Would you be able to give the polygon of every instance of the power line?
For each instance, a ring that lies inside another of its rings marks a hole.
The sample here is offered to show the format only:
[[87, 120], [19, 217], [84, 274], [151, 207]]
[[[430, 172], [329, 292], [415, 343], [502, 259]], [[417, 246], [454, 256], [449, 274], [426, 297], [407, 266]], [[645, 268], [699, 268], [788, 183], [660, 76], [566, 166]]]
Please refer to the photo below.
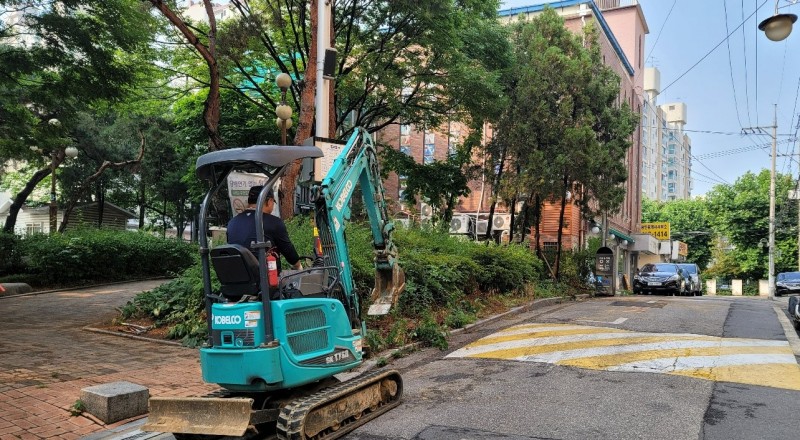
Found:
[[[747, 48], [745, 34], [744, 30], [742, 30], [743, 46], [744, 73], [745, 77], [746, 108], [747, 112], [748, 120], [749, 125], [753, 126], [750, 112], [749, 97], [749, 86], [747, 60]], [[744, 0], [741, 0], [741, 16], [744, 17]], [[743, 17], [743, 23], [747, 21]]]
[[[730, 48], [730, 40], [726, 38], [727, 50], [728, 54], [729, 68], [731, 83], [732, 88], [736, 112], [737, 119], [740, 127], [745, 124], [742, 124], [739, 112], [738, 101], [736, 91], [735, 83], [733, 75], [732, 60]], [[729, 32], [728, 25], [728, 16], [726, 2], [724, 1], [722, 2], [723, 6], [725, 15], [725, 20], [726, 34], [730, 33]]]
[[648, 62], [660, 38], [661, 33], [663, 30], [671, 14], [671, 13], [675, 6], [677, 0], [674, 0], [672, 5], [660, 28], [655, 41], [649, 52], [647, 58], [646, 56], [645, 65]]
[[662, 95], [669, 88], [674, 84], [679, 81], [688, 73], [692, 71], [699, 64], [715, 51], [719, 47], [730, 37], [732, 33], [738, 31], [754, 14], [766, 4], [768, 0], [764, 0], [764, 2], [749, 16], [744, 20], [730, 33], [721, 41], [704, 55], [695, 63], [689, 69], [684, 72], [673, 81], [661, 90]]

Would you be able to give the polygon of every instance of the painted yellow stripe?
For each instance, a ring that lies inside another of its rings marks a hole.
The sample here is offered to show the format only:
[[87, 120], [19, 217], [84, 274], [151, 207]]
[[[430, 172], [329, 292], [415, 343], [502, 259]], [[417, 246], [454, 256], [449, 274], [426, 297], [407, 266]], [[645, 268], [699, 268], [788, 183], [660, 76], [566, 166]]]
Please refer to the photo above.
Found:
[[639, 361], [652, 359], [693, 356], [716, 356], [734, 354], [793, 354], [789, 346], [782, 347], [752, 346], [734, 347], [713, 347], [652, 350], [578, 358], [556, 362], [560, 365], [566, 365], [589, 369], [604, 369], [612, 366]]
[[638, 344], [666, 342], [680, 340], [718, 340], [719, 338], [694, 335], [683, 335], [681, 336], [672, 335], [668, 336], [654, 336], [630, 338], [592, 340], [564, 343], [533, 346], [499, 350], [467, 355], [465, 357], [482, 358], [512, 359], [520, 357], [552, 352], [578, 349]]
[[722, 382], [729, 382], [771, 387], [800, 391], [800, 367], [796, 364], [763, 364], [759, 365], [743, 365], [693, 369], [673, 371], [667, 374], [684, 376]]
[[505, 342], [529, 339], [537, 339], [547, 337], [551, 337], [575, 335], [606, 333], [630, 333], [626, 330], [607, 328], [588, 327], [580, 329], [575, 329], [555, 330], [531, 333], [516, 334], [503, 336], [491, 336], [483, 338], [466, 346], [469, 348]]

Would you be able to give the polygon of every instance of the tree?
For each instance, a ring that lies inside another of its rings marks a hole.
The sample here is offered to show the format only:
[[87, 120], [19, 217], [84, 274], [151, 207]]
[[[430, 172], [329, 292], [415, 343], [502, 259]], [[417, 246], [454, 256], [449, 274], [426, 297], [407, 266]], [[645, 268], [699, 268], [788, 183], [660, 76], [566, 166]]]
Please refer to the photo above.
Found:
[[[23, 20], [0, 31], [0, 152], [4, 157], [29, 163], [36, 171], [29, 174], [30, 178], [15, 196], [4, 226], [5, 232], [13, 232], [18, 212], [34, 190], [64, 159], [64, 148], [74, 144], [73, 131], [78, 113], [97, 103], [117, 101], [128, 92], [128, 88], [137, 77], [138, 64], [134, 55], [148, 49], [147, 45], [153, 30], [152, 21], [136, 0], [63, 0], [56, 3], [40, 0], [0, 0], [1, 6], [23, 10]], [[33, 37], [27, 45], [20, 40], [24, 34]]]
[[[618, 209], [624, 198], [625, 190], [622, 184], [628, 179], [624, 161], [638, 117], [625, 103], [618, 104], [620, 81], [615, 72], [603, 64], [596, 31], [593, 26], [586, 26], [583, 35], [576, 35], [564, 27], [564, 19], [547, 6], [540, 15], [529, 22], [516, 23], [513, 33], [515, 56], [514, 67], [506, 78], [506, 94], [512, 98], [497, 127], [499, 154], [498, 164], [492, 163], [502, 174], [505, 161], [510, 158], [516, 166], [503, 178], [507, 181], [499, 186], [525, 194], [526, 203], [533, 204], [535, 212], [542, 202], [560, 203], [557, 253], [553, 273], [558, 279], [562, 235], [568, 192], [581, 191], [580, 205], [587, 217], [596, 210], [611, 211]], [[537, 229], [536, 247], [539, 252]]]
[[[707, 195], [709, 215], [715, 228], [733, 247], [731, 254], [738, 267], [739, 274], [745, 278], [754, 279], [766, 278], [768, 267], [769, 203], [770, 171], [763, 170], [758, 174], [747, 172], [736, 180], [733, 185], [717, 185]], [[775, 264], [776, 272], [786, 271], [797, 267], [797, 231], [793, 228], [797, 218], [796, 202], [787, 199], [788, 191], [795, 187], [791, 176], [778, 173], [776, 177], [776, 227], [775, 239], [777, 249], [785, 250], [776, 256]]]

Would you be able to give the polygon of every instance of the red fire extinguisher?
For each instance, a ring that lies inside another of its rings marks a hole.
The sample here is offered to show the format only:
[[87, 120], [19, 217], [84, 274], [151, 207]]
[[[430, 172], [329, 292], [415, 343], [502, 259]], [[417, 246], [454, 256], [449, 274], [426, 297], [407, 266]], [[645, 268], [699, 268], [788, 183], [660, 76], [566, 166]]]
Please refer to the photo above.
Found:
[[268, 280], [270, 287], [274, 288], [278, 286], [278, 256], [276, 252], [272, 249], [268, 250], [266, 260], [267, 264]]

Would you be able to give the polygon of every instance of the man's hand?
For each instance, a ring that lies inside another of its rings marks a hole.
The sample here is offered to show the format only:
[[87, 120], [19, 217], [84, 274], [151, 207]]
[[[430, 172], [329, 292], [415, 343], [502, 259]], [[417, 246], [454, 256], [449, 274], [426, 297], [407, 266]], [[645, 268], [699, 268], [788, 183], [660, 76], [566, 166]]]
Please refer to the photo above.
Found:
[[293, 269], [298, 270], [302, 270], [303, 268], [301, 261], [299, 261], [293, 265]]

